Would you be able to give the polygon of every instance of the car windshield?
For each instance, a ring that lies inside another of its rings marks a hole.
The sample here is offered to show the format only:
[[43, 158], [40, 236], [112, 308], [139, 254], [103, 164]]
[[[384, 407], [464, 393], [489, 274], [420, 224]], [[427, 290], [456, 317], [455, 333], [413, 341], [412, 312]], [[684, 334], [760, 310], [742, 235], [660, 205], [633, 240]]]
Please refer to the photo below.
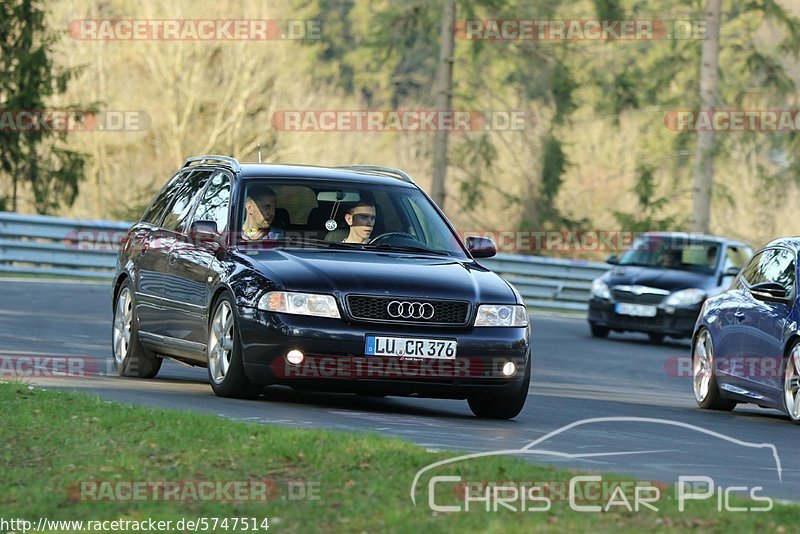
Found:
[[630, 249], [626, 251], [618, 263], [622, 265], [641, 266], [678, 270], [711, 273], [715, 272], [719, 262], [721, 245], [717, 242], [691, 239], [684, 235], [645, 235], [636, 239]]
[[412, 254], [427, 254], [466, 258], [462, 245], [427, 197], [418, 189], [398, 184], [397, 186], [354, 182], [326, 182], [317, 180], [287, 179], [271, 179], [249, 179], [245, 181], [240, 204], [239, 222], [241, 230], [240, 247], [296, 248], [300, 247], [324, 251], [337, 250], [376, 250]]

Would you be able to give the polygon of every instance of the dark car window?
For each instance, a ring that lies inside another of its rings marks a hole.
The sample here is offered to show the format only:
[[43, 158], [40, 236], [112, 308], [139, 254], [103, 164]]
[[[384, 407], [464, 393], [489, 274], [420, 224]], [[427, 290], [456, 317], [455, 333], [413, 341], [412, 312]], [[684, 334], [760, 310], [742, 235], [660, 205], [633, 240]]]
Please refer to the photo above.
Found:
[[747, 266], [743, 272], [743, 277], [750, 286], [766, 282], [775, 282], [779, 283], [791, 292], [794, 285], [795, 279], [795, 261], [794, 254], [790, 251], [786, 249], [767, 249], [756, 255]]
[[170, 180], [161, 190], [150, 204], [139, 221], [156, 226], [160, 225], [175, 196], [175, 191], [186, 178], [188, 176], [184, 173], [176, 173]]
[[191, 172], [186, 180], [181, 182], [175, 189], [174, 194], [174, 200], [161, 225], [163, 227], [170, 230], [183, 231], [191, 211], [194, 201], [200, 194], [211, 172], [198, 170]]
[[231, 184], [230, 177], [224, 172], [220, 172], [215, 173], [211, 178], [203, 196], [196, 209], [193, 220], [214, 221], [217, 225], [218, 231], [223, 232], [227, 230], [228, 223], [231, 191]]

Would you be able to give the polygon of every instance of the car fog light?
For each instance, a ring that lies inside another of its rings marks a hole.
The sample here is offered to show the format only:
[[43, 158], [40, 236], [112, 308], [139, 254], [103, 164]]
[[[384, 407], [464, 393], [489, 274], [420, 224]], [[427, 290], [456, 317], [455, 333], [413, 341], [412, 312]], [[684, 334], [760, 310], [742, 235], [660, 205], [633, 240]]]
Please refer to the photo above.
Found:
[[511, 376], [515, 374], [516, 370], [516, 366], [514, 362], [510, 361], [509, 361], [504, 364], [504, 365], [502, 369], [502, 372], [504, 376]]
[[286, 356], [288, 362], [294, 365], [298, 365], [302, 363], [304, 359], [304, 355], [301, 351], [297, 350], [290, 350]]

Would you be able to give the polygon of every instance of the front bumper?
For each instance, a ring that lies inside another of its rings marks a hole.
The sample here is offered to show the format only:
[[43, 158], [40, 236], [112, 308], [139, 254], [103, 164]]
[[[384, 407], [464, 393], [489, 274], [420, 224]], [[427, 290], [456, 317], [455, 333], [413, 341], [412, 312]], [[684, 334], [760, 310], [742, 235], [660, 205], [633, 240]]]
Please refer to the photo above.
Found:
[[616, 312], [615, 301], [592, 297], [589, 302], [588, 321], [593, 325], [604, 327], [618, 331], [630, 331], [662, 334], [680, 338], [691, 337], [701, 308], [702, 304], [689, 307], [669, 307], [661, 305], [657, 305], [657, 312], [655, 317], [640, 317], [620, 314]]
[[[245, 372], [252, 382], [263, 385], [281, 384], [299, 388], [345, 392], [358, 392], [388, 395], [454, 398], [512, 393], [521, 387], [530, 352], [530, 326], [523, 328], [454, 328], [377, 324], [267, 312], [240, 306], [238, 310], [240, 335]], [[418, 338], [453, 339], [458, 343], [455, 360], [365, 356], [366, 334]], [[306, 356], [302, 365], [293, 365], [287, 362], [286, 354], [292, 350], [299, 350]], [[508, 361], [514, 361], [517, 371], [510, 377], [502, 375], [502, 368]]]

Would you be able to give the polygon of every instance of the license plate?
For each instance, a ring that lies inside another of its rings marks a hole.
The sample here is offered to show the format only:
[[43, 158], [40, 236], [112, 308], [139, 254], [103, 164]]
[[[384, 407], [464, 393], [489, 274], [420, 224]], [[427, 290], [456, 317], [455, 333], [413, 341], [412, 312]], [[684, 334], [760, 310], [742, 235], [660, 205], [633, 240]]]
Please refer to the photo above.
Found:
[[643, 317], [655, 317], [657, 314], [657, 307], [652, 305], [646, 305], [626, 303], [616, 303], [616, 312], [621, 315], [625, 315]]
[[380, 356], [399, 356], [444, 359], [455, 359], [456, 354], [457, 342], [453, 340], [407, 338], [367, 335], [366, 340], [365, 354]]

